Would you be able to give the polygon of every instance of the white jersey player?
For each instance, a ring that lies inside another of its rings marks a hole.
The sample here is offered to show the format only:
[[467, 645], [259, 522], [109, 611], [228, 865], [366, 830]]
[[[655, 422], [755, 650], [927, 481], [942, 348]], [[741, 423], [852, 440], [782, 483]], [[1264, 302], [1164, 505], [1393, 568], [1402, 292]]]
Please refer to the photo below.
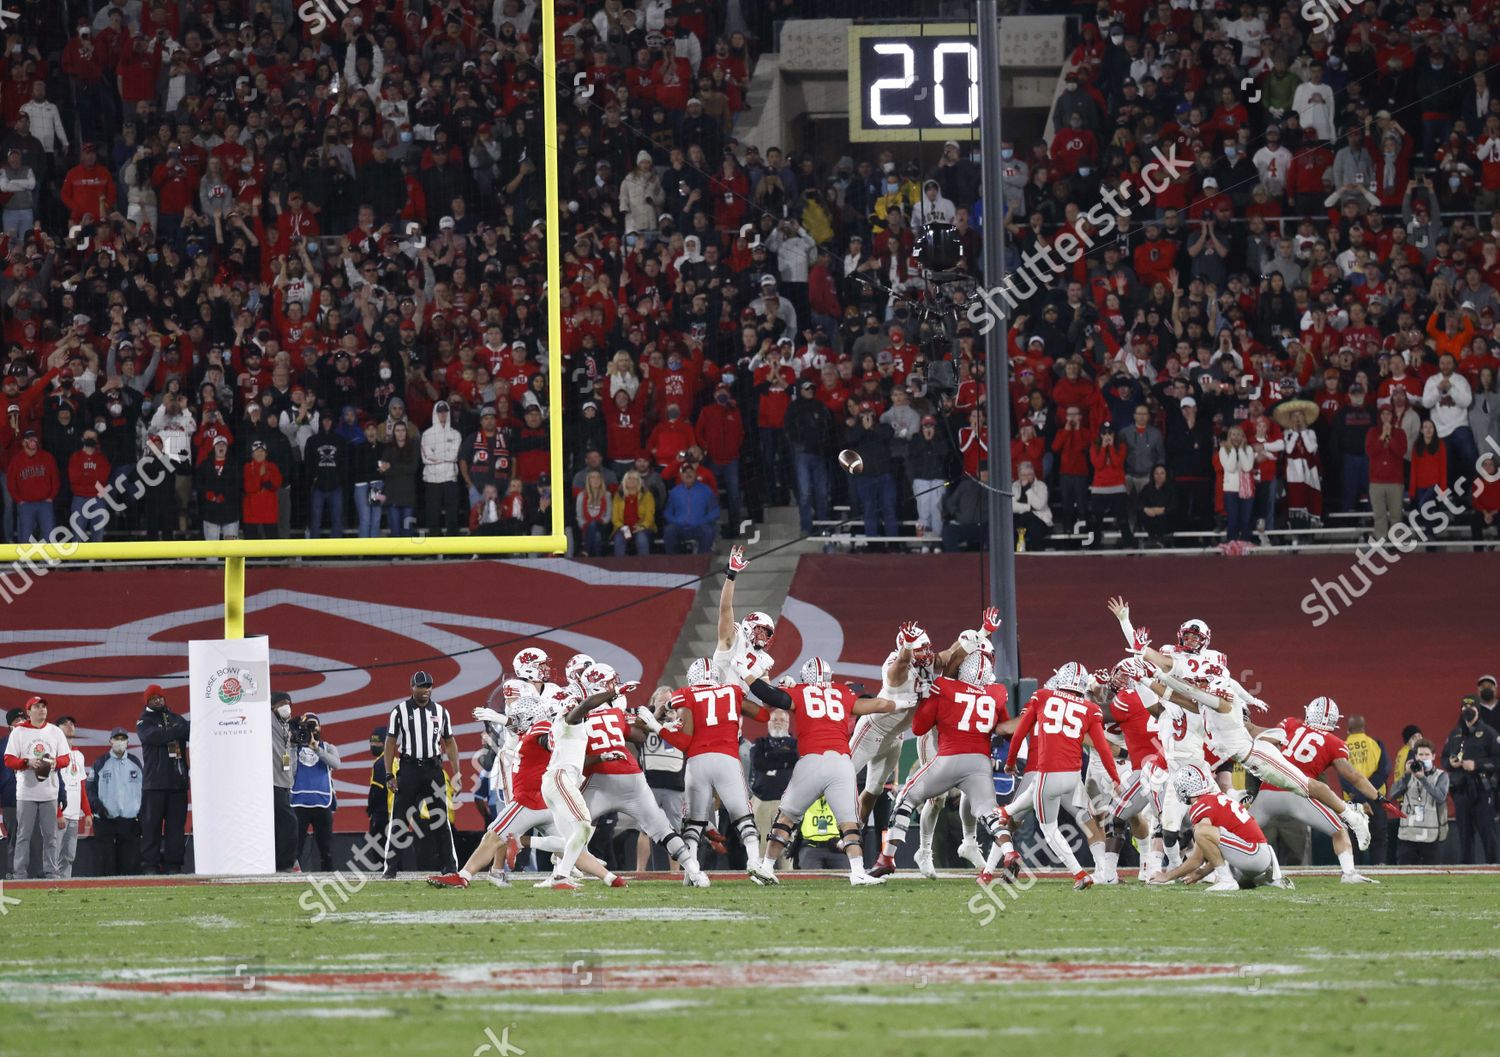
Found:
[[[895, 648], [882, 664], [882, 687], [877, 697], [894, 703], [895, 712], [863, 716], [857, 723], [851, 741], [851, 757], [856, 773], [863, 768], [867, 772], [857, 808], [860, 822], [867, 818], [889, 777], [897, 777], [902, 743], [912, 721], [915, 710], [938, 677], [955, 675], [968, 654], [978, 649], [1000, 625], [998, 609], [985, 610], [981, 628], [964, 631], [948, 649], [935, 653], [928, 633], [915, 621], [900, 625]], [[918, 860], [925, 876], [935, 876], [930, 865]], [[930, 835], [923, 858], [930, 861]], [[969, 829], [965, 837], [974, 835]]]
[[719, 604], [716, 648], [710, 662], [711, 677], [719, 685], [736, 687], [745, 693], [749, 691], [750, 683], [769, 674], [773, 662], [767, 651], [774, 637], [775, 623], [768, 614], [756, 610], [736, 624], [733, 614], [734, 580], [749, 565], [742, 547], [737, 546], [731, 549]]
[[539, 647], [529, 647], [518, 652], [512, 660], [512, 669], [515, 677], [528, 682], [539, 697], [544, 697], [550, 692], [560, 688], [553, 680], [550, 656]]
[[[1157, 668], [1162, 682], [1202, 715], [1209, 748], [1219, 760], [1236, 762], [1261, 779], [1305, 797], [1313, 797], [1343, 818], [1362, 849], [1368, 847], [1370, 836], [1368, 821], [1356, 805], [1347, 804], [1321, 781], [1310, 780], [1283, 756], [1276, 744], [1285, 741], [1285, 733], [1277, 728], [1265, 729], [1250, 723], [1246, 714], [1248, 704], [1242, 690], [1217, 661], [1209, 661], [1186, 650], [1163, 653], [1150, 647], [1149, 633], [1131, 626], [1128, 604], [1118, 597], [1109, 602], [1110, 611], [1117, 617], [1130, 647]], [[1207, 625], [1200, 621], [1189, 621], [1203, 639], [1198, 648], [1206, 646]]]
[[[582, 700], [563, 688], [556, 688], [543, 699], [556, 714], [551, 721], [551, 755], [541, 782], [542, 798], [564, 841], [561, 857], [554, 863], [552, 875], [535, 886], [555, 889], [576, 890], [579, 886], [571, 877], [572, 871], [593, 834], [592, 819], [581, 789], [588, 744], [587, 716], [592, 709], [613, 699], [613, 693], [607, 691]], [[606, 753], [604, 759], [617, 754]]]

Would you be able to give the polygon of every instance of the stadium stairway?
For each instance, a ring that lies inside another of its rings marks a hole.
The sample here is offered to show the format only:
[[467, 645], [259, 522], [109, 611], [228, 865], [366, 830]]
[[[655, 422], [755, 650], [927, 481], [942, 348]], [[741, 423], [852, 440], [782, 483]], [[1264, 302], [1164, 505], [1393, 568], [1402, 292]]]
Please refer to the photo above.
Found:
[[[736, 579], [735, 612], [737, 620], [752, 610], [761, 610], [778, 619], [802, 554], [823, 551], [823, 543], [818, 540], [801, 540], [797, 507], [765, 509], [765, 520], [748, 536], [738, 541], [719, 541], [712, 574], [701, 583], [688, 619], [684, 623], [663, 677], [665, 683], [679, 686], [692, 659], [711, 656], [716, 646], [717, 609], [721, 586], [724, 558], [733, 542], [738, 542], [745, 546], [751, 565]], [[772, 553], [765, 553], [775, 547], [782, 547]], [[781, 658], [789, 664], [792, 658]]]

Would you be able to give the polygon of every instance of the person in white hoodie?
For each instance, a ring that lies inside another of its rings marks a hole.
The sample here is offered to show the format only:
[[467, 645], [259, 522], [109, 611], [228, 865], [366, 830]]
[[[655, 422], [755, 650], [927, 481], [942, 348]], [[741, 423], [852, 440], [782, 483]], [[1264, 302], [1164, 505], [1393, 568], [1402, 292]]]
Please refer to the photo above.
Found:
[[1469, 423], [1469, 409], [1473, 401], [1472, 389], [1468, 380], [1455, 370], [1456, 360], [1450, 353], [1440, 356], [1438, 373], [1429, 376], [1424, 385], [1422, 403], [1429, 411], [1438, 436], [1446, 446], [1450, 482], [1463, 477], [1472, 477], [1478, 456], [1475, 439]]
[[433, 424], [423, 432], [421, 442], [422, 478], [426, 487], [426, 526], [429, 533], [438, 533], [445, 517], [447, 534], [456, 535], [461, 531], [460, 498], [457, 461], [461, 442], [460, 433], [451, 425], [449, 403], [439, 400], [434, 407]]

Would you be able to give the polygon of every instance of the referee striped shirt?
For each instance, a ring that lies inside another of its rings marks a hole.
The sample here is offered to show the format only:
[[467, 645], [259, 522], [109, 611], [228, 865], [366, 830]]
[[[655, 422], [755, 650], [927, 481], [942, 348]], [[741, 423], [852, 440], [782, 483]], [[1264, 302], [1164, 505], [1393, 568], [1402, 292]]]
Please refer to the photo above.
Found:
[[434, 700], [424, 706], [416, 704], [410, 697], [394, 706], [388, 716], [387, 729], [396, 740], [396, 754], [426, 762], [441, 759], [445, 740], [453, 736], [449, 712]]

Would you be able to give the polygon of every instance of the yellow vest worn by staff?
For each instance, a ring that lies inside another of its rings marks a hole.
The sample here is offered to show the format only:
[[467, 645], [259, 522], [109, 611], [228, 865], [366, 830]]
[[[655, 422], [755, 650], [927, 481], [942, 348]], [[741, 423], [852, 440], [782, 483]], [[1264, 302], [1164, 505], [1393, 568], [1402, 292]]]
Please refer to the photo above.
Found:
[[[1350, 763], [1369, 780], [1379, 768], [1382, 752], [1380, 745], [1374, 738], [1364, 732], [1350, 735], [1346, 742]], [[1384, 784], [1376, 787], [1378, 793], [1384, 796], [1385, 790]]]
[[801, 832], [804, 842], [821, 844], [830, 843], [839, 837], [839, 829], [835, 816], [826, 800], [821, 797], [807, 810], [801, 825]]

